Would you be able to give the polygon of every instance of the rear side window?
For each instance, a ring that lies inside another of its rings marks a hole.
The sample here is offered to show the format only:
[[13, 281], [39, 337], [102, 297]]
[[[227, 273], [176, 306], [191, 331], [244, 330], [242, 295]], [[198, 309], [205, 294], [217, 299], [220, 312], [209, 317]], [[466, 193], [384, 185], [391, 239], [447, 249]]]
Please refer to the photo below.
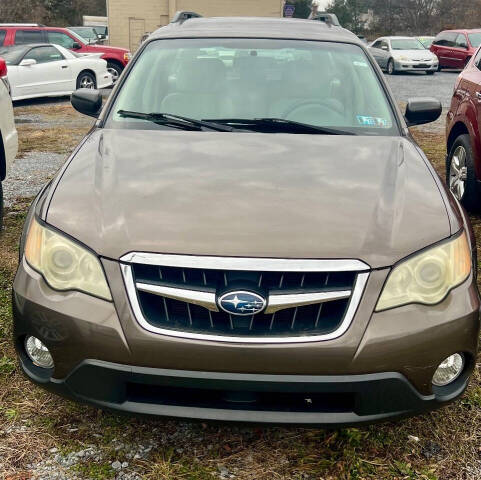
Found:
[[38, 43], [42, 43], [43, 39], [42, 31], [38, 30], [17, 30], [15, 36], [15, 44], [25, 44]]
[[0, 30], [0, 46], [2, 46], [4, 42], [6, 35], [6, 30]]

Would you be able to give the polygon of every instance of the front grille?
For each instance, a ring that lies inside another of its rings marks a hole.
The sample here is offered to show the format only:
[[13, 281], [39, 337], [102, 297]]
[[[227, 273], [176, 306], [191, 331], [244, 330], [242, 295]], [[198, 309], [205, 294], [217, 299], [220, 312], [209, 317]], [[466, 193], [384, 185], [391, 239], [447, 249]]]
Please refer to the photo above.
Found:
[[262, 314], [247, 316], [230, 315], [224, 312], [212, 312], [202, 307], [144, 292], [139, 292], [139, 300], [145, 318], [155, 327], [204, 334], [246, 336], [254, 335], [258, 336], [269, 335], [283, 336], [296, 335], [320, 335], [327, 334], [335, 330], [343, 318], [347, 308], [348, 300], [341, 300], [283, 310], [272, 314]]
[[[299, 271], [286, 271], [235, 269], [217, 269], [188, 266], [188, 257], [185, 266], [178, 266], [143, 263], [123, 264], [124, 275], [128, 288], [129, 296], [138, 320], [148, 329], [159, 333], [180, 332], [194, 336], [245, 340], [292, 339], [317, 338], [331, 335], [350, 323], [360, 299], [359, 293], [353, 303], [352, 298], [356, 289], [362, 292], [368, 274], [353, 270], [310, 271], [304, 268]], [[260, 314], [243, 316], [228, 313], [217, 307], [215, 299], [227, 292], [239, 290], [255, 291], [269, 300], [281, 296], [297, 298], [307, 294], [330, 295], [328, 300], [314, 300], [305, 304], [288, 304], [279, 309], [266, 309]], [[214, 300], [208, 305], [186, 299], [192, 292], [209, 295]], [[173, 296], [168, 289], [176, 291]]]
[[212, 290], [219, 291], [234, 288], [256, 288], [266, 291], [277, 291], [285, 293], [289, 292], [308, 291], [318, 292], [319, 291], [340, 290], [352, 288], [356, 276], [356, 272], [272, 272], [236, 271], [157, 266], [138, 264], [134, 264], [133, 269], [135, 281], [144, 283], [196, 290]]

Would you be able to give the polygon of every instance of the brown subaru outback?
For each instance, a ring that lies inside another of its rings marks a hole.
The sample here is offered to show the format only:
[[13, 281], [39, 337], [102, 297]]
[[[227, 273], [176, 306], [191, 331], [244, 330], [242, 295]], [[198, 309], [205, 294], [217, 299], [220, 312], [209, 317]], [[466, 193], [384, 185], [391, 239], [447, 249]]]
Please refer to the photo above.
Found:
[[480, 302], [476, 284], [475, 246], [467, 217], [408, 133], [408, 126], [434, 121], [441, 113], [440, 103], [432, 99], [412, 99], [402, 116], [375, 62], [359, 39], [342, 28], [318, 22], [274, 19], [190, 19], [180, 14], [175, 23], [154, 33], [141, 47], [103, 108], [99, 91], [79, 91], [71, 97], [74, 108], [99, 120], [50, 184], [44, 188], [32, 205], [22, 238], [20, 266], [14, 284], [15, 343], [23, 370], [32, 381], [58, 394], [101, 407], [137, 413], [220, 420], [329, 425], [353, 424], [418, 413], [444, 405], [464, 393], [477, 353]]

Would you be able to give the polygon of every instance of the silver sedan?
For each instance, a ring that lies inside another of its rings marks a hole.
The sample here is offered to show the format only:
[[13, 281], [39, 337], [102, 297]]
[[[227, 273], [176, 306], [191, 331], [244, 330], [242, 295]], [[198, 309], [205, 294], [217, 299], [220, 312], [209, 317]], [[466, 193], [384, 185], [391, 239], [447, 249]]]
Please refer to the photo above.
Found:
[[438, 69], [439, 62], [437, 57], [427, 49], [423, 45], [417, 38], [411, 37], [381, 37], [376, 40], [370, 45], [369, 49], [381, 68], [391, 75], [403, 71], [424, 71], [428, 74], [434, 74]]

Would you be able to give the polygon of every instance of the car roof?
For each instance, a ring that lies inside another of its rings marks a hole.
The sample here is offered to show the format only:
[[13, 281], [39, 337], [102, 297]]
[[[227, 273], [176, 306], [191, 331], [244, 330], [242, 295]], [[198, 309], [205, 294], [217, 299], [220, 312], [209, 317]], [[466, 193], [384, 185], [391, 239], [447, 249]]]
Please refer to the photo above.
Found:
[[271, 38], [333, 41], [363, 45], [361, 41], [351, 32], [341, 27], [334, 26], [321, 22], [309, 20], [256, 17], [211, 17], [209, 18], [192, 18], [180, 23], [175, 23], [159, 29], [152, 34], [149, 41], [161, 38], [209, 37], [244, 38]]

